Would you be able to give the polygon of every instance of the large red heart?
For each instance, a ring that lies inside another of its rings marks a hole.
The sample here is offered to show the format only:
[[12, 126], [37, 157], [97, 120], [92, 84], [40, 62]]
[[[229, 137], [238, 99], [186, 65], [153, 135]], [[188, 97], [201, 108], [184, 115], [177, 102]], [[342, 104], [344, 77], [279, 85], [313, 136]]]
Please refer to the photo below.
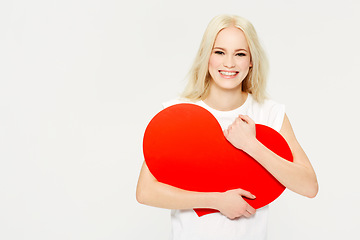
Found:
[[[236, 148], [227, 141], [219, 124], [213, 115], [205, 109], [197, 105], [184, 103], [171, 106], [158, 113], [150, 122], [145, 131], [143, 142], [143, 149], [145, 160], [150, 171], [158, 181], [186, 190], [202, 192], [224, 192], [231, 189], [241, 188], [250, 192], [256, 196], [254, 200], [243, 198], [253, 207], [258, 209], [272, 202], [284, 191], [285, 187], [281, 184], [264, 168], [255, 160], [244, 152]], [[275, 130], [264, 125], [256, 124], [256, 138], [276, 154], [288, 160], [293, 161], [291, 150], [283, 137]], [[194, 209], [199, 216], [218, 211], [212, 209]]]

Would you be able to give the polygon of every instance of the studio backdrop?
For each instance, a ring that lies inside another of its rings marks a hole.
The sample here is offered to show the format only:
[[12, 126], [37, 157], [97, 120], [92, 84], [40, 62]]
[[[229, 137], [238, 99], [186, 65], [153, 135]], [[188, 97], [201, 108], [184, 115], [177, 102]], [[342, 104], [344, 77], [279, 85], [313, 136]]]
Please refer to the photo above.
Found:
[[170, 210], [146, 206], [137, 203], [135, 195], [137, 181], [143, 160], [142, 140], [145, 129], [151, 118], [162, 109], [162, 103], [178, 96], [186, 84], [186, 75], [193, 61], [208, 22], [216, 15], [224, 13], [240, 15], [250, 20], [255, 27], [270, 61], [268, 92], [272, 99], [284, 104], [295, 133], [316, 171], [320, 188], [317, 198], [307, 199], [288, 190], [270, 206], [269, 240], [332, 239], [359, 239], [360, 192], [358, 188], [360, 163], [358, 142], [360, 114], [358, 109], [360, 81], [358, 72], [360, 49], [359, 21], [360, 3], [354, 0], [330, 1], [287, 1], [283, 0], [223, 1], [175, 1], [155, 0], [151, 1], [81, 0], [4, 0], [0, 5], [0, 239], [14, 240], [145, 239], [154, 240], [167, 239], [170, 233]]

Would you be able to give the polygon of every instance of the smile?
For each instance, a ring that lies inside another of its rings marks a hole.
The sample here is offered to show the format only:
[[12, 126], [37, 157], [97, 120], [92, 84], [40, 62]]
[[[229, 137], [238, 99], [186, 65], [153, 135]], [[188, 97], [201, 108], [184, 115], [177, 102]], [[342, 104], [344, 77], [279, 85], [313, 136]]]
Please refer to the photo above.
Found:
[[228, 76], [234, 76], [238, 74], [240, 72], [236, 71], [225, 71], [219, 70], [219, 72], [221, 75]]

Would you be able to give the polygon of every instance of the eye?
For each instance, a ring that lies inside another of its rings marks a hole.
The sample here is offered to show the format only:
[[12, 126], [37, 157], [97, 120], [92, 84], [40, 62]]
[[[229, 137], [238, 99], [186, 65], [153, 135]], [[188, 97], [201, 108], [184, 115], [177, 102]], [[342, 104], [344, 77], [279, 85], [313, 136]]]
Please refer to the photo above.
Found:
[[246, 54], [244, 53], [237, 53], [236, 56], [246, 56]]
[[225, 53], [221, 51], [215, 51], [214, 53], [216, 54], [223, 55]]

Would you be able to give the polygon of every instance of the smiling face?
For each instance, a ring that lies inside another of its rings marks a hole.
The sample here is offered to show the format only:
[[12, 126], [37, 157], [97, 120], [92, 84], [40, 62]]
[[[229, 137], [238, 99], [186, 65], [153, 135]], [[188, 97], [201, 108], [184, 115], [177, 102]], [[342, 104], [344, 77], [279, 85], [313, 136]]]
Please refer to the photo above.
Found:
[[241, 85], [248, 73], [251, 66], [252, 66], [250, 53], [246, 38], [243, 32], [239, 28], [233, 27], [229, 27], [220, 31], [217, 36], [210, 56], [208, 68], [212, 79], [210, 84], [210, 88], [216, 88], [226, 90], [241, 90]]

